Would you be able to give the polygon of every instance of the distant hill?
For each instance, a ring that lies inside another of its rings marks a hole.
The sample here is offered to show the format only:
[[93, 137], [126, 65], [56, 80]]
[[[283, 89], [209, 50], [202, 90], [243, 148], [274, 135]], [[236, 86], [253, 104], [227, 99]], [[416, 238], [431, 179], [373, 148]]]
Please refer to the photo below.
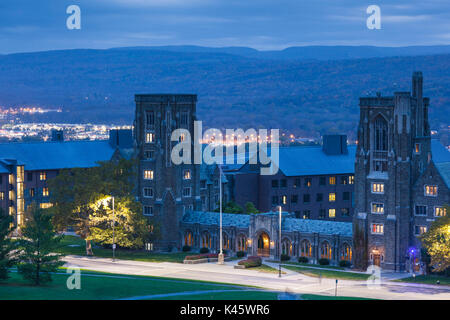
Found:
[[[52, 121], [81, 122], [114, 122], [131, 123], [134, 115], [134, 93], [196, 93], [199, 97], [197, 116], [208, 126], [233, 128], [238, 127], [272, 127], [292, 130], [307, 135], [335, 132], [354, 133], [358, 120], [358, 97], [378, 92], [391, 95], [393, 91], [410, 91], [411, 74], [416, 69], [424, 72], [424, 91], [431, 99], [430, 120], [433, 127], [449, 124], [450, 98], [450, 54], [338, 60], [338, 51], [348, 47], [327, 48], [320, 57], [332, 55], [334, 60], [313, 61], [308, 55], [293, 59], [276, 59], [253, 57], [258, 51], [247, 48], [216, 49], [197, 47], [161, 47], [157, 48], [122, 48], [106, 50], [67, 50], [31, 53], [13, 54], [0, 56], [0, 105], [37, 105], [51, 107], [62, 107], [67, 113], [52, 115]], [[312, 50], [319, 47], [307, 47], [300, 50]], [[411, 47], [418, 52], [426, 48]], [[352, 55], [361, 49], [357, 46]]]

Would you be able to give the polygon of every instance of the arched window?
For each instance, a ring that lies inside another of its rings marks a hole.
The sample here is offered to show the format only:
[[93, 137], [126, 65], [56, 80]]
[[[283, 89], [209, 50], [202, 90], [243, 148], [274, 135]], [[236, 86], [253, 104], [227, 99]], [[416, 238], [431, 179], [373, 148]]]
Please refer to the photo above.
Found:
[[246, 251], [247, 249], [247, 238], [243, 235], [239, 235], [238, 238], [237, 247], [238, 251]]
[[352, 257], [352, 250], [351, 246], [346, 243], [344, 243], [341, 250], [341, 260], [351, 261]]
[[380, 115], [375, 120], [375, 131], [374, 140], [375, 138], [374, 145], [374, 150], [379, 151], [387, 151], [388, 149], [388, 128], [386, 120]]
[[190, 231], [186, 231], [184, 239], [184, 245], [191, 246], [193, 245], [193, 237], [191, 232]]
[[321, 252], [321, 258], [329, 259], [329, 261], [332, 257], [332, 250], [330, 245], [327, 241], [323, 241], [325, 242], [322, 242], [321, 247], [320, 254]]
[[306, 240], [302, 240], [300, 247], [300, 255], [304, 257], [311, 257], [312, 255], [312, 248], [310, 242], [311, 241], [304, 239]]
[[224, 231], [223, 236], [223, 249], [229, 250], [230, 248], [230, 240], [227, 234]]
[[288, 255], [292, 255], [292, 244], [290, 240], [286, 239], [285, 238], [282, 242], [282, 254]]
[[201, 247], [207, 248], [211, 248], [211, 238], [208, 232], [204, 232], [206, 233], [203, 233], [201, 241]]

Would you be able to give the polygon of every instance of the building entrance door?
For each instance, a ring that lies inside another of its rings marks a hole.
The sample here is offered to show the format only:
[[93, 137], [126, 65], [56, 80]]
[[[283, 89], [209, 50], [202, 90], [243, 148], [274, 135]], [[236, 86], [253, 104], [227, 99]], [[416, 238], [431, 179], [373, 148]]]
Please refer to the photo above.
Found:
[[380, 260], [381, 262], [380, 255], [379, 253], [374, 253], [373, 256], [373, 264], [379, 267], [380, 265]]
[[263, 232], [258, 238], [258, 247], [257, 252], [258, 256], [262, 256], [267, 257], [270, 255], [270, 239], [267, 233]]

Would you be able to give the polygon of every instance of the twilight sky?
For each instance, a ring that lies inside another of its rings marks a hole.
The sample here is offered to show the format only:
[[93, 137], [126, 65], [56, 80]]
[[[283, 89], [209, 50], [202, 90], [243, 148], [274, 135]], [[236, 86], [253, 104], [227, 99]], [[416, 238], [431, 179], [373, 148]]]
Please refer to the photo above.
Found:
[[[392, 46], [450, 44], [450, 0], [253, 0], [0, 0], [0, 53], [6, 53], [78, 48], [106, 48], [126, 46], [163, 45], [197, 45], [218, 47], [227, 46], [247, 46], [262, 50], [281, 49], [291, 46], [314, 45], [365, 45]], [[66, 7], [74, 4], [81, 8], [81, 30], [68, 30], [66, 26]], [[381, 30], [370, 30], [366, 28], [367, 10], [368, 5], [378, 5], [381, 9]]]

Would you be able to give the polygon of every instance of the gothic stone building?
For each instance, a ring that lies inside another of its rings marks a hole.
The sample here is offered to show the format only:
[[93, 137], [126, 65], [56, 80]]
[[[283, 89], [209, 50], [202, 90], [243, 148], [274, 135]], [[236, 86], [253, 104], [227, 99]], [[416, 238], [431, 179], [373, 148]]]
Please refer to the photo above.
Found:
[[[414, 72], [412, 80], [412, 92], [395, 92], [393, 96], [385, 97], [378, 94], [377, 96], [360, 98], [360, 120], [358, 130], [358, 143], [355, 162], [355, 199], [354, 234], [362, 237], [366, 247], [355, 258], [365, 260], [364, 263], [374, 264], [388, 270], [399, 271], [409, 270], [418, 265], [420, 243], [416, 237], [426, 231], [432, 221], [445, 214], [444, 205], [449, 203], [449, 160], [447, 151], [441, 151], [442, 159], [433, 158], [428, 116], [429, 98], [423, 97], [422, 89], [423, 81], [422, 72]], [[355, 238], [354, 242], [359, 243], [360, 239]]]
[[[281, 247], [280, 243], [280, 224], [279, 213], [274, 212], [247, 215], [243, 214], [223, 214], [223, 249], [229, 252], [243, 251], [250, 255], [256, 255], [278, 259], [280, 252], [296, 258], [305, 256], [309, 262], [316, 263], [322, 258], [327, 259], [336, 266], [340, 260], [352, 261], [352, 223], [346, 222], [341, 222], [299, 219], [292, 214], [286, 212], [282, 212], [281, 231]], [[181, 241], [183, 245], [187, 245], [197, 249], [205, 247], [214, 252], [218, 252], [220, 247], [219, 214], [215, 212], [208, 212], [190, 211], [185, 213], [181, 222]]]
[[139, 175], [138, 182], [138, 196], [143, 206], [143, 213], [147, 216], [153, 216], [160, 224], [162, 238], [156, 244], [155, 249], [166, 250], [172, 248], [179, 248], [179, 224], [185, 211], [200, 208], [199, 176], [200, 174], [199, 165], [193, 165], [193, 153], [191, 164], [176, 165], [172, 163], [171, 154], [172, 149], [179, 141], [171, 141], [172, 132], [176, 129], [184, 129], [188, 130], [193, 140], [194, 134], [194, 124], [196, 109], [197, 96], [186, 94], [149, 94], [141, 95], [137, 94], [135, 98], [136, 105], [134, 129], [134, 136]]

